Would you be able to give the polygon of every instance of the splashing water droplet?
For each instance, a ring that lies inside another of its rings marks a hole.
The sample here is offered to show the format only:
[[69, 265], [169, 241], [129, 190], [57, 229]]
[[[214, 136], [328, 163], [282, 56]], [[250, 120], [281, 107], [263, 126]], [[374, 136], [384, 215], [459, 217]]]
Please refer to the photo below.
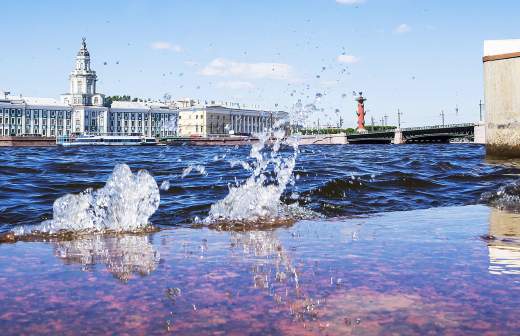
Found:
[[132, 173], [128, 165], [119, 163], [113, 170], [104, 187], [95, 191], [88, 189], [78, 195], [68, 194], [59, 198], [53, 203], [53, 219], [34, 226], [21, 226], [14, 229], [13, 233], [18, 236], [29, 234], [33, 232], [52, 234], [62, 231], [77, 232], [83, 231], [94, 232], [114, 231], [121, 232], [142, 230], [149, 225], [149, 217], [157, 210], [160, 200], [159, 189], [155, 180], [147, 171], [141, 170], [136, 174]]
[[185, 178], [187, 176], [194, 170], [195, 170], [201, 175], [206, 176], [208, 175], [204, 166], [200, 165], [190, 165], [184, 169], [181, 175], [181, 178]]
[[160, 188], [161, 190], [168, 191], [170, 188], [170, 182], [167, 180], [166, 180], [162, 182]]
[[[250, 155], [255, 161], [252, 175], [240, 186], [231, 186], [228, 195], [223, 199], [212, 205], [209, 215], [206, 219], [207, 222], [218, 220], [255, 220], [261, 218], [272, 218], [279, 217], [281, 209], [280, 197], [285, 188], [290, 181], [295, 164], [297, 152], [297, 141], [286, 141], [282, 144], [293, 146], [294, 152], [286, 158], [279, 152], [285, 135], [284, 130], [273, 131], [274, 140], [270, 149], [270, 155], [264, 155], [264, 151], [268, 150], [271, 132], [267, 132], [259, 135], [259, 142], [254, 144], [251, 149]], [[269, 178], [273, 173], [275, 178]], [[245, 167], [244, 163], [240, 162]]]

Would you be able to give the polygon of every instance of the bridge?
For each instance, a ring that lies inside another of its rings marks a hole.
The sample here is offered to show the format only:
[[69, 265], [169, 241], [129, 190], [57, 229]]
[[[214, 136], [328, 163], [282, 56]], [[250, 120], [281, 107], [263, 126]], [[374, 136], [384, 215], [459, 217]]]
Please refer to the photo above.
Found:
[[463, 124], [441, 125], [434, 126], [418, 127], [396, 129], [363, 133], [347, 134], [347, 140], [349, 144], [379, 144], [402, 143], [447, 143], [453, 140], [470, 141], [474, 141], [475, 130], [476, 124], [469, 123]]

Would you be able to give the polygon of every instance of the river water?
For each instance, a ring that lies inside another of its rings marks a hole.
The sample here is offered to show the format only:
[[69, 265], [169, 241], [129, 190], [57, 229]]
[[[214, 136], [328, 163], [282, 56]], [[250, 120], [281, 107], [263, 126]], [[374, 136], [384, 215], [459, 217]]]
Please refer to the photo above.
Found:
[[[515, 180], [520, 171], [512, 164], [485, 162], [483, 146], [450, 144], [446, 145], [418, 145], [396, 146], [387, 145], [329, 146], [302, 146], [293, 172], [297, 183], [288, 187], [281, 197], [286, 204], [297, 202], [302, 206], [328, 217], [356, 215], [394, 211], [401, 211], [446, 206], [476, 204], [482, 193], [497, 190], [499, 185]], [[250, 148], [245, 146], [237, 147], [162, 146], [158, 147], [123, 147], [119, 148], [101, 147], [63, 148], [1, 148], [2, 162], [0, 169], [0, 230], [22, 224], [35, 224], [52, 217], [52, 203], [66, 193], [79, 193], [88, 188], [101, 188], [117, 163], [127, 163], [133, 171], [145, 168], [160, 185], [167, 180], [171, 186], [160, 193], [161, 205], [151, 218], [153, 224], [163, 226], [189, 226], [195, 217], [204, 218], [207, 214], [211, 205], [226, 196], [229, 184], [243, 181], [252, 173], [236, 162], [241, 160], [252, 161], [249, 157]], [[181, 179], [182, 174], [189, 166], [204, 166], [203, 174], [195, 169]], [[291, 149], [281, 149], [289, 154]]]
[[[464, 144], [416, 145], [302, 146], [296, 155], [291, 147], [282, 147], [264, 167], [264, 180], [252, 180], [252, 188], [265, 188], [262, 195], [251, 198], [245, 187], [258, 165], [248, 147], [214, 147], [164, 146], [158, 147], [2, 148], [0, 171], [0, 232], [16, 231], [51, 222], [50, 227], [79, 219], [97, 227], [113, 223], [135, 227], [148, 220], [162, 230], [156, 233], [104, 234], [100, 232], [44, 241], [0, 244], [0, 329], [4, 335], [33, 334], [285, 334], [484, 334], [488, 332], [505, 335], [520, 334], [518, 315], [520, 304], [520, 217], [514, 213], [520, 200], [516, 182], [520, 170], [515, 162], [485, 160], [483, 146]], [[280, 189], [281, 206], [299, 210], [284, 213], [284, 220], [268, 221], [261, 225], [224, 225], [245, 213], [270, 210], [269, 195], [275, 197]], [[58, 218], [53, 202], [68, 193], [81, 194], [73, 203], [79, 207], [86, 198], [91, 206], [84, 212], [77, 212]], [[114, 173], [115, 165], [125, 163], [134, 173], [145, 168], [149, 174], [134, 175], [124, 169]], [[216, 226], [210, 218], [233, 210], [234, 217], [222, 218]], [[132, 206], [118, 207], [122, 200]], [[290, 172], [283, 184], [281, 176]]]

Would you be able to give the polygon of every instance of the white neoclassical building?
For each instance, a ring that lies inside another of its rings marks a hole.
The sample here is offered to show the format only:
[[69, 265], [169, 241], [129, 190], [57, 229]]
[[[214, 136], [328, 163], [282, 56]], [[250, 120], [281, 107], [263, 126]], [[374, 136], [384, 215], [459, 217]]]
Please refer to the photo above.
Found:
[[226, 136], [232, 134], [249, 135], [269, 129], [281, 119], [287, 119], [287, 113], [282, 111], [271, 111], [241, 104], [209, 101], [203, 102], [187, 99], [167, 103], [161, 102], [113, 102], [110, 108], [105, 105], [105, 96], [97, 91], [97, 74], [91, 67], [91, 56], [84, 37], [75, 59], [74, 68], [69, 77], [69, 92], [61, 95], [60, 102], [47, 98], [14, 97], [4, 94], [4, 99], [0, 98], [0, 136], [12, 135], [17, 136], [30, 134], [53, 137], [74, 133], [97, 134], [138, 134], [151, 137], [169, 137], [173, 136], [194, 137]]
[[262, 132], [272, 128], [279, 120], [287, 120], [288, 114], [282, 111], [273, 111], [257, 109], [245, 107], [235, 103], [221, 103], [219, 104], [213, 103], [203, 105], [180, 108], [178, 128], [178, 132], [180, 136], [193, 137], [202, 137], [221, 136], [233, 134], [238, 135], [250, 135]]
[[69, 77], [69, 92], [61, 95], [61, 102], [47, 98], [13, 97], [4, 92], [3, 100], [0, 96], [0, 136], [38, 135], [52, 137], [77, 133], [100, 134], [138, 134], [156, 137], [175, 136], [177, 132], [178, 109], [172, 105], [156, 103], [135, 103], [115, 104], [114, 108], [104, 107], [105, 96], [97, 91], [96, 85], [97, 81], [97, 74], [91, 67], [91, 60], [85, 38], [83, 38], [80, 49], [76, 56], [74, 68]]

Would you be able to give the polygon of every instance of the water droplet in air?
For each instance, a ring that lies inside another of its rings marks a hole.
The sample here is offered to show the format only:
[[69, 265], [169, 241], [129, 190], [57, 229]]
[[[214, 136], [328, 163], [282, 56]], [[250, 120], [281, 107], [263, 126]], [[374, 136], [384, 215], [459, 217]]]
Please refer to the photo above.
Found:
[[167, 180], [166, 180], [162, 182], [160, 188], [161, 190], [168, 191], [170, 187], [170, 182]]

